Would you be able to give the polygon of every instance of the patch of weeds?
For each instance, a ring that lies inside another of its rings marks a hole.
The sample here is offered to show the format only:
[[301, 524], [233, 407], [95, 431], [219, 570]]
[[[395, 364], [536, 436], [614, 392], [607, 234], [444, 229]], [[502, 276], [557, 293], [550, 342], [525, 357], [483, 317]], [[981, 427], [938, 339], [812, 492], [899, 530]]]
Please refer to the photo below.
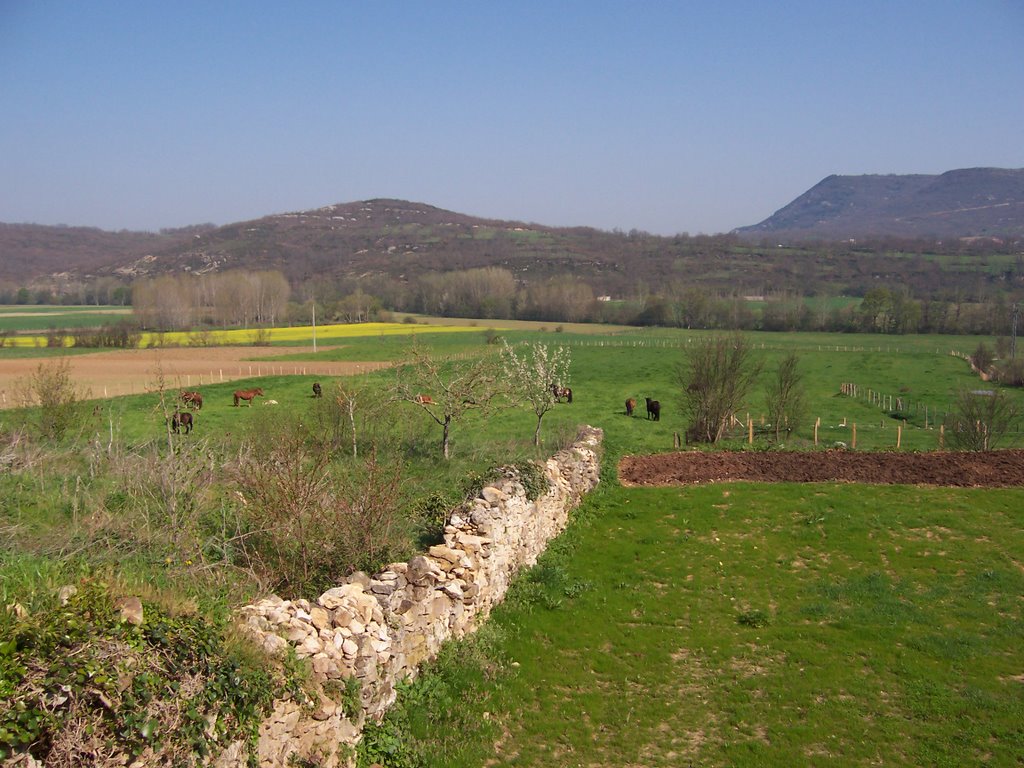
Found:
[[327, 680], [323, 685], [325, 693], [340, 706], [345, 716], [350, 720], [356, 720], [361, 711], [361, 700], [362, 686], [358, 678], [352, 676], [339, 680]]
[[80, 579], [66, 603], [19, 618], [7, 628], [0, 652], [0, 760], [24, 752], [44, 763], [83, 764], [101, 747], [123, 757], [126, 763], [150, 754], [155, 762], [190, 765], [238, 739], [248, 743], [253, 761], [258, 727], [284, 683], [262, 659], [225, 639], [224, 626], [197, 615], [172, 615], [156, 605], [146, 603], [141, 626], [122, 619], [109, 586], [99, 579]]
[[575, 581], [564, 589], [565, 596], [571, 599], [574, 599], [585, 593], [594, 589], [593, 583], [589, 581]]
[[458, 505], [460, 500], [454, 493], [435, 491], [415, 501], [411, 509], [412, 516], [420, 530], [419, 541], [421, 548], [425, 548], [443, 541], [444, 528], [448, 521], [451, 511]]
[[754, 628], [759, 628], [768, 625], [768, 616], [762, 611], [758, 609], [753, 609], [743, 612], [738, 615], [736, 620], [739, 625]]
[[470, 473], [466, 478], [462, 485], [466, 497], [476, 494], [483, 487], [508, 479], [517, 480], [523, 487], [527, 497], [531, 501], [535, 501], [546, 493], [549, 488], [543, 465], [537, 462], [529, 461], [524, 461], [511, 464], [492, 467], [482, 472]]
[[800, 516], [800, 522], [804, 525], [809, 526], [820, 525], [824, 523], [827, 517], [822, 513], [818, 511], [809, 511]]

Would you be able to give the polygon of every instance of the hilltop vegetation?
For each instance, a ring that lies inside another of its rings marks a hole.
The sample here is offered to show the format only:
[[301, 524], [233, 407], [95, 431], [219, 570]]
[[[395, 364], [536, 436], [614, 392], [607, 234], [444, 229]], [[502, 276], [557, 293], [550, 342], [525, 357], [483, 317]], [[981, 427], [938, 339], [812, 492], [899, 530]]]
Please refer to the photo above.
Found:
[[[150, 287], [164, 303], [191, 306], [197, 322], [214, 321], [230, 295], [209, 292], [215, 277], [280, 274], [293, 302], [287, 313], [292, 321], [308, 321], [314, 300], [327, 319], [361, 320], [381, 310], [421, 312], [449, 316], [630, 323], [679, 327], [1006, 333], [1010, 306], [1024, 295], [1024, 256], [1019, 233], [1012, 226], [977, 237], [914, 238], [892, 233], [850, 239], [790, 242], [768, 227], [755, 239], [737, 234], [656, 236], [640, 231], [605, 231], [476, 218], [418, 203], [384, 199], [333, 205], [314, 210], [279, 214], [220, 227], [206, 226], [155, 235], [9, 225], [0, 228], [0, 261], [8, 270], [0, 276], [0, 303], [132, 303], [148, 311], [154, 303], [142, 294]], [[893, 306], [891, 328], [864, 322], [855, 313], [856, 301], [865, 296], [883, 297]], [[1014, 208], [1002, 196], [988, 207], [1014, 218]], [[983, 209], [970, 204], [983, 190], [976, 179], [962, 208]], [[879, 201], [880, 195], [860, 190], [853, 199]], [[174, 287], [186, 275], [198, 281], [188, 288]]]

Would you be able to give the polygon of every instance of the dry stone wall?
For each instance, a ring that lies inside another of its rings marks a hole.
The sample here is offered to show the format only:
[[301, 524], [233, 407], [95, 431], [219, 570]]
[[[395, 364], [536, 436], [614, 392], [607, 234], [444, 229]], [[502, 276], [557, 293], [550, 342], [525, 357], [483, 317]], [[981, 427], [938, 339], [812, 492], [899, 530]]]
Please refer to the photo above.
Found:
[[[318, 700], [304, 705], [292, 700], [279, 701], [259, 732], [260, 766], [288, 766], [297, 758], [315, 760], [325, 768], [349, 764], [365, 718], [379, 718], [394, 701], [396, 681], [415, 674], [418, 664], [435, 656], [444, 641], [471, 633], [503, 598], [516, 572], [534, 563], [549, 541], [564, 529], [571, 509], [598, 483], [601, 430], [585, 426], [573, 446], [554, 455], [545, 464], [548, 491], [532, 502], [516, 475], [480, 490], [479, 496], [451, 513], [442, 543], [404, 563], [395, 563], [371, 577], [359, 573], [312, 601], [269, 597], [241, 610], [242, 626], [271, 656], [293, 649], [298, 657], [310, 659]], [[241, 745], [234, 745], [216, 763], [223, 768], [244, 764]], [[344, 706], [347, 680], [358, 680], [359, 700]]]

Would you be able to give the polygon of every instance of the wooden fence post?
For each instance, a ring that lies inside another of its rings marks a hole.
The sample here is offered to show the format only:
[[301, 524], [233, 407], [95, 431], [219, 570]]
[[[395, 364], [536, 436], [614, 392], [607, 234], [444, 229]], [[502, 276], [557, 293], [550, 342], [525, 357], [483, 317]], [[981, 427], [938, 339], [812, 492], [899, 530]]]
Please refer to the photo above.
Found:
[[896, 447], [898, 450], [901, 446], [901, 438], [902, 426], [898, 424], [897, 431], [897, 436]]
[[857, 426], [854, 421], [852, 424], [852, 429], [851, 448], [854, 449], [856, 448]]

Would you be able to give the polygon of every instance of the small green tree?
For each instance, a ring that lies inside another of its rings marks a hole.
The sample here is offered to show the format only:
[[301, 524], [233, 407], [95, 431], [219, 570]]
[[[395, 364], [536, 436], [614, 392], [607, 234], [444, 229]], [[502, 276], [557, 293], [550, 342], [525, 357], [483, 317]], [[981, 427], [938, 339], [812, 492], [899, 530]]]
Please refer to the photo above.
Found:
[[520, 352], [503, 340], [502, 360], [506, 383], [512, 398], [515, 402], [525, 404], [531, 408], [537, 419], [533, 440], [535, 446], [539, 446], [542, 421], [546, 413], [555, 407], [557, 400], [554, 393], [569, 386], [569, 371], [571, 363], [571, 353], [568, 348], [558, 347], [550, 349], [543, 343], [525, 344]]
[[805, 408], [805, 390], [803, 386], [803, 375], [799, 370], [799, 357], [794, 353], [790, 353], [780, 361], [775, 376], [769, 384], [766, 394], [766, 408], [769, 420], [774, 427], [776, 443], [778, 442], [782, 431], [788, 436], [799, 427]]
[[752, 349], [739, 333], [728, 336], [714, 336], [699, 342], [687, 352], [684, 360], [677, 370], [677, 379], [682, 393], [682, 409], [688, 420], [687, 436], [690, 441], [712, 443], [722, 439], [732, 417], [741, 407], [761, 369], [761, 364], [754, 359]]

